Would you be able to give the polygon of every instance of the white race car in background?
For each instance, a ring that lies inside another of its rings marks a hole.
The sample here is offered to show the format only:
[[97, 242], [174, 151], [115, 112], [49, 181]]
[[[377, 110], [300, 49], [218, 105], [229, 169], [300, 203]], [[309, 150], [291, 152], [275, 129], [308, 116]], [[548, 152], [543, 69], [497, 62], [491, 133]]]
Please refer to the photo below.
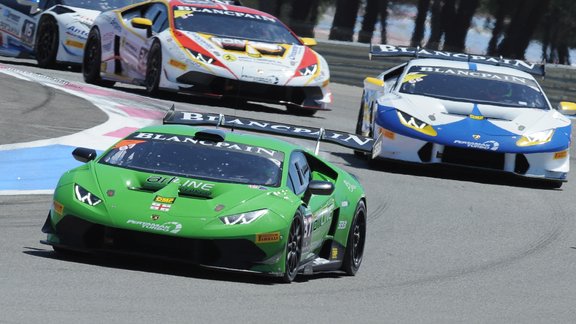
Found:
[[81, 65], [84, 47], [91, 25], [98, 14], [102, 11], [109, 10], [129, 5], [140, 1], [132, 0], [0, 0], [0, 55], [16, 57], [35, 57], [39, 66], [44, 68], [53, 67], [59, 63]]
[[[357, 133], [365, 136], [382, 137], [382, 148], [378, 157], [422, 164], [451, 164], [473, 168], [494, 170], [542, 180], [553, 187], [560, 187], [567, 179], [570, 163], [571, 121], [552, 106], [538, 83], [531, 74], [544, 74], [544, 66], [521, 61], [388, 45], [373, 45], [370, 52], [371, 57], [404, 56], [414, 57], [410, 61], [390, 69], [375, 77], [365, 78], [364, 91], [356, 129]], [[560, 106], [563, 114], [575, 114], [575, 103], [561, 102]]]
[[198, 0], [166, 1], [157, 0], [103, 13], [96, 19], [90, 32], [85, 51], [83, 66], [84, 80], [89, 83], [111, 86], [115, 81], [146, 86], [147, 93], [154, 96], [161, 90], [177, 91], [213, 97], [230, 97], [285, 105], [292, 112], [303, 115], [313, 115], [317, 110], [326, 109], [331, 100], [331, 93], [328, 89], [329, 71], [326, 60], [308, 46], [316, 44], [313, 39], [299, 38], [276, 18], [266, 13], [245, 7], [226, 4], [221, 1]]

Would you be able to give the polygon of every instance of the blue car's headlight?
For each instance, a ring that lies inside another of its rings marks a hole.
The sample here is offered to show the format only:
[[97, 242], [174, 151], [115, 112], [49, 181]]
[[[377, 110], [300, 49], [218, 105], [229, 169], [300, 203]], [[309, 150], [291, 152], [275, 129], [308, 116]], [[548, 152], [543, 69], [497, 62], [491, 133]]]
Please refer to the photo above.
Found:
[[254, 221], [258, 218], [267, 213], [269, 211], [266, 209], [261, 209], [263, 210], [259, 210], [248, 212], [233, 215], [225, 216], [219, 218], [224, 224], [229, 225], [244, 224], [248, 224]]
[[87, 204], [91, 206], [95, 206], [101, 203], [102, 201], [100, 198], [88, 191], [82, 187], [76, 184], [74, 186], [74, 191], [76, 199], [81, 202]]
[[555, 131], [554, 129], [548, 129], [550, 130], [546, 130], [522, 136], [516, 143], [517, 145], [522, 147], [529, 146], [544, 144], [550, 141], [551, 141], [552, 138]]
[[431, 136], [436, 136], [437, 134], [436, 130], [431, 126], [425, 122], [418, 119], [406, 113], [397, 110], [397, 113], [400, 123], [406, 127], [410, 128], [421, 133]]

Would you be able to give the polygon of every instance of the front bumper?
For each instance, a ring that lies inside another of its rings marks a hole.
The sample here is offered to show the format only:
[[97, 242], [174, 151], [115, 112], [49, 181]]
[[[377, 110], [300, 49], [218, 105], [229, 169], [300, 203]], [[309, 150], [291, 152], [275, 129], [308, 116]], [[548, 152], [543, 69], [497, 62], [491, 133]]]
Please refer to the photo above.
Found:
[[247, 100], [288, 105], [310, 109], [327, 110], [327, 106], [331, 101], [331, 94], [326, 87], [311, 87], [281, 86], [277, 85], [236, 80], [213, 75], [196, 71], [191, 71], [178, 76], [176, 80], [180, 87], [180, 91], [219, 97], [238, 97]]
[[[92, 253], [107, 252], [183, 261], [192, 264], [238, 270], [246, 270], [274, 274], [279, 274], [282, 268], [281, 255], [284, 249], [279, 249], [275, 255], [270, 256], [253, 241], [248, 238], [212, 239], [204, 239], [173, 236], [116, 228], [95, 223], [70, 215], [64, 216], [58, 223], [53, 225], [50, 213], [41, 231], [47, 234], [47, 239], [41, 243], [68, 249]], [[284, 239], [277, 243], [281, 248]]]
[[410, 162], [428, 164], [447, 164], [480, 169], [485, 169], [511, 173], [526, 177], [558, 181], [567, 181], [570, 157], [569, 150], [558, 152], [528, 153], [515, 153], [450, 146], [421, 140], [395, 133], [383, 128], [376, 126], [376, 131], [382, 133], [382, 149], [379, 157]]

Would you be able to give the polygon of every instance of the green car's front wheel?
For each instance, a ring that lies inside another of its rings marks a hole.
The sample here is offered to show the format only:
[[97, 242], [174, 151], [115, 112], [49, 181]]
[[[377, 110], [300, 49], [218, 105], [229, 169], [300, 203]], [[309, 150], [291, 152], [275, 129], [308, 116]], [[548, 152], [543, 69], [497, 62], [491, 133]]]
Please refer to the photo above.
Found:
[[353, 221], [349, 231], [347, 244], [342, 269], [347, 275], [354, 276], [357, 272], [362, 262], [366, 237], [366, 207], [364, 201], [361, 200], [358, 204], [356, 208]]
[[291, 283], [295, 279], [298, 272], [299, 265], [302, 252], [303, 232], [303, 220], [302, 214], [300, 210], [298, 210], [295, 215], [292, 222], [288, 235], [286, 247], [285, 260], [285, 271], [282, 279], [286, 283]]

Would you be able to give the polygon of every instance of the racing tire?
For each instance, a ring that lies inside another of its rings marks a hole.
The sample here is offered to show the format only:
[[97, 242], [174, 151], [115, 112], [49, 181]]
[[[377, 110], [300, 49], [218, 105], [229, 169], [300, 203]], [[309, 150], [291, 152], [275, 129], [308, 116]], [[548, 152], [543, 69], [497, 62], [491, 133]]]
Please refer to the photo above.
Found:
[[149, 52], [148, 56], [145, 81], [146, 92], [149, 96], [158, 97], [161, 93], [159, 86], [161, 77], [162, 67], [162, 50], [160, 42], [156, 40], [152, 45]]
[[354, 214], [354, 218], [350, 227], [348, 237], [342, 268], [345, 273], [350, 276], [354, 276], [359, 269], [362, 262], [366, 239], [366, 207], [364, 201], [361, 200], [357, 206]]
[[115, 83], [114, 81], [104, 80], [101, 77], [101, 44], [100, 34], [98, 28], [92, 28], [89, 34], [86, 44], [82, 64], [82, 71], [85, 82], [91, 84], [107, 87], [112, 87]]
[[299, 270], [299, 265], [302, 253], [302, 247], [304, 230], [303, 225], [303, 217], [300, 208], [296, 213], [291, 224], [287, 239], [285, 255], [285, 271], [281, 280], [285, 283], [291, 283], [296, 277]]
[[286, 105], [286, 106], [288, 113], [292, 114], [293, 115], [307, 117], [311, 117], [315, 115], [318, 110], [316, 109], [303, 108], [292, 105]]
[[35, 48], [35, 54], [38, 66], [42, 68], [51, 68], [56, 67], [56, 59], [58, 51], [59, 38], [58, 33], [58, 26], [54, 18], [50, 16], [44, 16], [41, 20], [38, 27], [38, 33]]

